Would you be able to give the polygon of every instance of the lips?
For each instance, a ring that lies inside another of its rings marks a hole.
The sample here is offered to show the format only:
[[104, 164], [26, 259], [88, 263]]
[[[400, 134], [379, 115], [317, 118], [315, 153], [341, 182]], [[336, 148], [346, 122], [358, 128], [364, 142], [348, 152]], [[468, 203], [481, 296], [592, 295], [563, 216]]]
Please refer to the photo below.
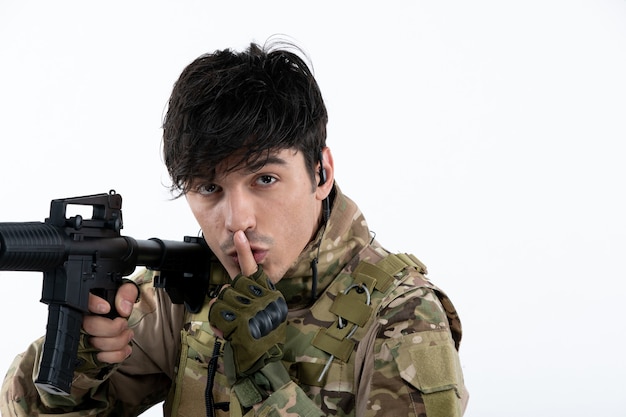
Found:
[[[252, 254], [257, 264], [262, 264], [263, 261], [266, 257], [268, 253], [268, 250], [262, 249], [252, 249]], [[239, 265], [239, 260], [238, 256], [236, 252], [235, 252], [228, 255], [233, 261], [236, 265]]]
[[267, 255], [268, 251], [266, 250], [253, 250], [252, 252], [255, 260], [257, 264], [261, 264]]

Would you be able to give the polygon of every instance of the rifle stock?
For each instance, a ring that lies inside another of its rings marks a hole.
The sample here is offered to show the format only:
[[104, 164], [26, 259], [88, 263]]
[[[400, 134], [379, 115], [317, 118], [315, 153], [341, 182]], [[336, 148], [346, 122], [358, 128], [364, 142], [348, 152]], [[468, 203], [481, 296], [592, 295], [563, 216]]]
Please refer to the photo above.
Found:
[[[202, 237], [185, 236], [183, 242], [157, 239], [137, 240], [119, 233], [123, 226], [121, 208], [122, 198], [112, 190], [108, 193], [52, 200], [49, 216], [44, 222], [0, 223], [0, 270], [15, 271], [43, 271], [42, 302], [48, 305], [48, 320], [39, 371], [35, 384], [52, 394], [69, 395], [77, 361], [77, 355], [83, 316], [88, 313], [88, 296], [92, 293], [106, 299], [114, 309], [115, 295], [125, 276], [130, 275], [138, 265], [160, 272], [153, 283], [155, 287], [165, 288], [173, 303], [183, 303], [192, 312], [199, 311], [203, 303], [210, 276], [211, 265], [215, 258]], [[92, 207], [93, 213], [89, 220], [79, 215], [67, 218], [67, 205], [83, 205]], [[113, 318], [118, 314], [113, 310], [109, 317]]]

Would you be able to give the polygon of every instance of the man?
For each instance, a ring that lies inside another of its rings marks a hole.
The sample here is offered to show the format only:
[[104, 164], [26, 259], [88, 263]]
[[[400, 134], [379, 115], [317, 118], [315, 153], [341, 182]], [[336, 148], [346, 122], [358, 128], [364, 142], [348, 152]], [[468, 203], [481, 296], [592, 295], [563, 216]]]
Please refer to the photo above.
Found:
[[335, 183], [333, 157], [326, 143], [327, 114], [319, 88], [306, 63], [289, 47], [262, 48], [253, 43], [245, 52], [219, 51], [199, 57], [183, 71], [172, 92], [164, 124], [164, 155], [175, 193], [185, 197], [220, 268], [213, 269], [210, 284], [197, 290], [207, 292], [204, 305], [189, 311], [152, 286], [153, 272], [143, 271], [118, 290], [115, 306], [121, 316], [113, 320], [97, 315], [109, 312], [109, 304], [93, 295], [88, 306], [94, 314], [84, 317], [78, 367], [69, 396], [54, 395], [37, 388], [32, 382], [41, 348], [41, 339], [16, 359], [3, 384], [2, 415], [31, 416], [46, 414], [135, 416], [164, 400], [165, 416], [240, 415], [437, 416], [462, 416], [467, 399], [457, 352], [461, 338], [461, 324], [449, 299], [425, 277], [426, 269], [413, 255], [388, 253], [370, 234], [362, 213]]

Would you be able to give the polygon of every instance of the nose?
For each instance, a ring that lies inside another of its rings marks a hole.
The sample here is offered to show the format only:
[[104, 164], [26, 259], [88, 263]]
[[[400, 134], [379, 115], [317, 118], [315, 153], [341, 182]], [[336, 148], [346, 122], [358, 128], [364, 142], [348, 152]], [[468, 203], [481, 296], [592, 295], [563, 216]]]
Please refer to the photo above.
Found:
[[254, 207], [252, 199], [248, 196], [244, 190], [231, 190], [226, 197], [225, 212], [225, 225], [228, 231], [233, 233], [239, 230], [245, 231], [254, 228], [256, 220], [255, 219]]

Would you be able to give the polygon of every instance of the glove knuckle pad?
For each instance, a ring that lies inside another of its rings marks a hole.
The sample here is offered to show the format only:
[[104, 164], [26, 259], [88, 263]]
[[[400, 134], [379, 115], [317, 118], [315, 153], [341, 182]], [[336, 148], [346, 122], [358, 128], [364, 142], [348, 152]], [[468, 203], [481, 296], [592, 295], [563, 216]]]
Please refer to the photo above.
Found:
[[258, 271], [250, 277], [238, 275], [229, 286], [221, 292], [209, 311], [209, 320], [212, 325], [223, 332], [224, 338], [231, 347], [233, 356], [232, 358], [239, 373], [247, 369], [274, 347], [283, 343], [286, 336], [286, 322], [288, 308], [285, 300], [280, 292], [276, 289], [260, 266]]

